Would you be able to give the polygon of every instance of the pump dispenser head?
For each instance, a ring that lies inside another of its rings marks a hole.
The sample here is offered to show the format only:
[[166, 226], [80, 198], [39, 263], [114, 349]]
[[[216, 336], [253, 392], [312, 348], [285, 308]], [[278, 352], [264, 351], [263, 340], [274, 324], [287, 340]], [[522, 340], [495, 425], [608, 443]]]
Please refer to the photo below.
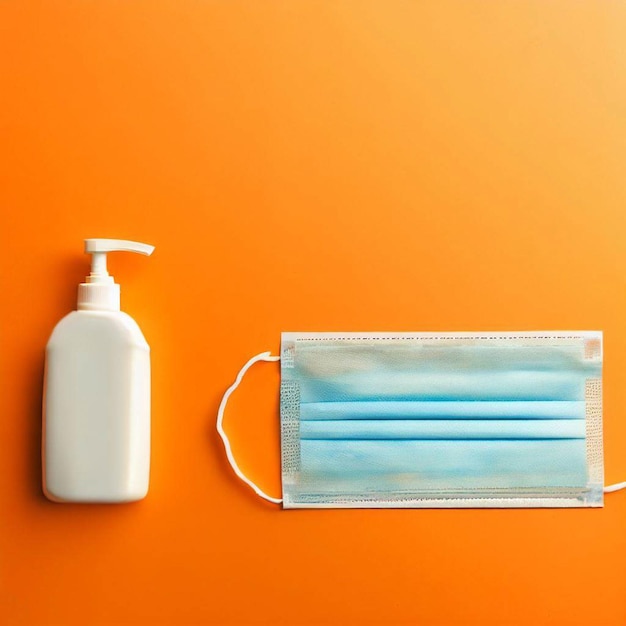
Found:
[[92, 261], [91, 272], [84, 283], [79, 284], [77, 310], [97, 310], [120, 311], [120, 287], [109, 274], [107, 270], [106, 256], [108, 252], [119, 251], [128, 251], [150, 256], [154, 250], [154, 246], [133, 241], [113, 239], [85, 239], [85, 252], [92, 255]]

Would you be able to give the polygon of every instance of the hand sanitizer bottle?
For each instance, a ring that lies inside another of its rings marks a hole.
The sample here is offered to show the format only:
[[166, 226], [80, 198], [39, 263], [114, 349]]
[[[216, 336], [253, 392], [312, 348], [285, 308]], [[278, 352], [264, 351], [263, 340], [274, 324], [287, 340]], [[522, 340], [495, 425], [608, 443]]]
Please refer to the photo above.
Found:
[[126, 502], [142, 499], [148, 491], [150, 454], [150, 349], [137, 323], [128, 315], [120, 311], [120, 287], [107, 272], [106, 254], [113, 251], [130, 251], [150, 256], [154, 246], [135, 242], [111, 239], [86, 239], [84, 252], [92, 254], [92, 269], [85, 283], [79, 284], [77, 309], [66, 316], [56, 325], [47, 344], [43, 408], [43, 443], [42, 448], [44, 493], [49, 499], [60, 502]]

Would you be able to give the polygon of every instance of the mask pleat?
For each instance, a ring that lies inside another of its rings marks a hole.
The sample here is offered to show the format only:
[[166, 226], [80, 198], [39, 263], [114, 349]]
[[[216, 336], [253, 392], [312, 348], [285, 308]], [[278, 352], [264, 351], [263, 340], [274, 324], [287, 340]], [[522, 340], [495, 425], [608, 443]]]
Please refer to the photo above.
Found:
[[557, 440], [519, 441], [362, 441], [358, 442], [302, 440], [301, 445], [302, 472], [300, 481], [302, 486], [313, 485], [317, 491], [330, 493], [345, 490], [351, 493], [360, 490], [383, 493], [388, 490], [478, 488], [530, 488], [579, 487], [586, 483], [585, 439], [561, 439]]
[[585, 419], [585, 401], [579, 401], [406, 401], [346, 401], [342, 402], [318, 402], [300, 403], [300, 420], [321, 420], [412, 419], [541, 419]]
[[465, 439], [482, 440], [569, 439], [585, 439], [585, 419], [511, 420], [482, 420], [478, 419], [456, 420], [336, 420], [300, 421], [300, 436], [302, 440], [404, 440], [408, 439], [421, 440], [461, 440]]
[[584, 401], [584, 389], [581, 385], [581, 377], [579, 373], [535, 371], [485, 372], [471, 371], [453, 372], [448, 371], [419, 373], [411, 372], [359, 372], [322, 378], [302, 378], [300, 391], [302, 402], [371, 401], [381, 400], [398, 401], [420, 400], [429, 401], [472, 401], [476, 400], [499, 401]]

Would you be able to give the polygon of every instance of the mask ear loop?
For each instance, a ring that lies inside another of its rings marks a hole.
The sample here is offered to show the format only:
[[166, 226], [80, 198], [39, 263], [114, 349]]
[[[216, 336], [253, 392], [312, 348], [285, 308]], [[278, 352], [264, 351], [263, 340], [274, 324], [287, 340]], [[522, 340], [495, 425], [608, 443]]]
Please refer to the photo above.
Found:
[[223, 442], [228, 460], [234, 472], [241, 480], [252, 488], [258, 496], [270, 502], [278, 504], [283, 502], [282, 498], [275, 498], [267, 494], [242, 472], [237, 463], [234, 457], [229, 439], [223, 428], [223, 423], [224, 413], [228, 399], [234, 390], [238, 387], [249, 368], [258, 361], [275, 362], [280, 360], [280, 356], [274, 356], [268, 351], [259, 354], [253, 357], [241, 368], [234, 382], [225, 392], [218, 409], [216, 426], [219, 434]]
[[603, 489], [604, 493], [609, 493], [617, 491], [626, 488], [626, 482], [622, 482], [607, 486], [606, 485]]

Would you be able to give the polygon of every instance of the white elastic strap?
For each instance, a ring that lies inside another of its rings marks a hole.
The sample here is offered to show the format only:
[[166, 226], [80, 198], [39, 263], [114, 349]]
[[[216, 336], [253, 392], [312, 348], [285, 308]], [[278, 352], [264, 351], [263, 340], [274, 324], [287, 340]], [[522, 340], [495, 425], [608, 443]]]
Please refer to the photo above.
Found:
[[617, 491], [626, 488], [626, 482], [622, 482], [607, 486], [604, 487], [604, 493], [609, 493]]
[[280, 360], [280, 356], [274, 356], [268, 351], [259, 354], [251, 358], [241, 369], [232, 385], [225, 392], [219, 407], [217, 417], [217, 430], [223, 442], [228, 460], [236, 475], [253, 489], [257, 495], [273, 503], [282, 504], [282, 499], [273, 497], [267, 494], [262, 490], [250, 479], [241, 471], [233, 455], [230, 442], [223, 428], [223, 423], [224, 413], [228, 399], [234, 390], [238, 387], [249, 368], [257, 362], [261, 361], [274, 362]]

